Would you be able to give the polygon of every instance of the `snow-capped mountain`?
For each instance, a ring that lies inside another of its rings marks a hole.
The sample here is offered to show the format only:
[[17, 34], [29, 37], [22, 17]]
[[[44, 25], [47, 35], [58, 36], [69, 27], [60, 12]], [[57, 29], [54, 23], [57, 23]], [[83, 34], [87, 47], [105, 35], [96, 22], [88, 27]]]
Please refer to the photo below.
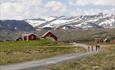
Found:
[[36, 29], [36, 30], [43, 29], [82, 29], [97, 28], [115, 28], [115, 15], [105, 14], [99, 13], [101, 14], [91, 15], [86, 15], [76, 16], [68, 17], [62, 16], [56, 17], [58, 16], [44, 17], [36, 19], [32, 19], [16, 20], [0, 20], [0, 29], [16, 30], [21, 31], [32, 31]]
[[70, 17], [61, 16], [59, 17], [47, 17], [39, 19], [35, 19], [35, 20], [32, 19], [26, 20], [29, 24], [38, 29], [42, 29], [40, 28], [46, 29], [44, 28], [48, 29], [46, 28], [57, 29], [61, 29], [59, 28], [64, 29], [77, 29], [92, 28], [115, 28], [115, 15], [113, 15], [98, 13], [100, 14], [94, 15], [84, 15], [78, 16], [72, 17], [74, 16]]
[[45, 23], [47, 23], [47, 21], [50, 21], [56, 18], [52, 17], [42, 17], [44, 18], [34, 19], [26, 19], [26, 23], [27, 22], [34, 27], [42, 25]]

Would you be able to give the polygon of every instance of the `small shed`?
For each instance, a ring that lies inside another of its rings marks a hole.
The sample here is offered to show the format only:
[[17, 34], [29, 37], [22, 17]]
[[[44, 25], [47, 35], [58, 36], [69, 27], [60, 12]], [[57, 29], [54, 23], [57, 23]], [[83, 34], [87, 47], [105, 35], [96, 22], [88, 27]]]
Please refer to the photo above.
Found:
[[49, 31], [42, 35], [42, 38], [46, 38], [49, 37], [53, 38], [55, 41], [59, 41], [58, 40], [57, 36], [52, 33], [52, 32]]
[[15, 40], [17, 41], [24, 40], [21, 38], [23, 37], [20, 37]]

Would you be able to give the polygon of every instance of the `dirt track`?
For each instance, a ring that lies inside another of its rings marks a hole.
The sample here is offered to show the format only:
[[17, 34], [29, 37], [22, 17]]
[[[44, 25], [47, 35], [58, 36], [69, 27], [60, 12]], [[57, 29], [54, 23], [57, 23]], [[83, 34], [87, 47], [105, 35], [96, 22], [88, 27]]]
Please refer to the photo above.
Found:
[[[53, 64], [60, 63], [62, 62], [71, 60], [76, 59], [80, 59], [84, 58], [90, 54], [96, 53], [96, 51], [91, 52], [93, 51], [90, 52], [80, 53], [69, 54], [58, 56], [53, 57], [41, 60], [32, 61], [21, 63], [14, 64], [8, 65], [2, 65], [0, 66], [0, 70], [38, 70], [39, 67], [45, 66]], [[78, 46], [79, 46], [86, 49], [87, 51], [88, 49], [88, 45], [79, 43], [71, 43], [77, 47]]]

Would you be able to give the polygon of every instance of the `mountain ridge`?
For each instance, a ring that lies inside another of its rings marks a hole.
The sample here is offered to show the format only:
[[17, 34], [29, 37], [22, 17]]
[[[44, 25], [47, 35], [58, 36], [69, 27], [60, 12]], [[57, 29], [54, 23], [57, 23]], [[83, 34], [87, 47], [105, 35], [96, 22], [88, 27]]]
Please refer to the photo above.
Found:
[[[53, 17], [49, 17], [54, 19], [46, 21], [43, 22], [40, 22], [40, 20], [34, 20], [32, 21], [31, 19], [26, 21], [28, 22], [28, 23], [37, 29], [51, 28], [52, 29], [61, 29], [59, 28], [63, 29], [68, 27], [69, 26], [76, 29], [77, 28], [85, 29], [94, 28], [115, 28], [115, 15], [102, 14], [101, 12], [101, 14], [93, 15], [84, 15], [80, 16], [68, 17], [62, 16], [64, 17], [55, 17], [57, 18]], [[55, 21], [51, 21], [54, 20], [55, 19]], [[44, 19], [43, 17], [42, 19]], [[30, 22], [31, 20], [31, 24]]]
[[23, 31], [32, 31], [42, 29], [47, 29], [45, 30], [49, 29], [48, 30], [52, 29], [56, 30], [54, 29], [66, 29], [64, 30], [69, 29], [85, 29], [98, 28], [96, 29], [103, 28], [101, 29], [108, 28], [115, 28], [115, 15], [111, 14], [112, 15], [108, 14], [98, 13], [100, 14], [93, 15], [89, 15], [73, 16], [68, 17], [62, 16], [57, 16], [45, 17], [33, 19], [16, 20], [0, 20], [0, 29], [16, 30]]

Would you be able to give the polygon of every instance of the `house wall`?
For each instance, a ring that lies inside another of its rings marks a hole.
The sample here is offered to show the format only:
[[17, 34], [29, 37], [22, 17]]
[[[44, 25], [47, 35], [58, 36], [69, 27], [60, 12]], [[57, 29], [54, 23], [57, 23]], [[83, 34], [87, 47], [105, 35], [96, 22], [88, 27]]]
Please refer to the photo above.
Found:
[[35, 40], [39, 38], [35, 35], [33, 34], [32, 34], [31, 35], [23, 36], [22, 37], [23, 40]]

